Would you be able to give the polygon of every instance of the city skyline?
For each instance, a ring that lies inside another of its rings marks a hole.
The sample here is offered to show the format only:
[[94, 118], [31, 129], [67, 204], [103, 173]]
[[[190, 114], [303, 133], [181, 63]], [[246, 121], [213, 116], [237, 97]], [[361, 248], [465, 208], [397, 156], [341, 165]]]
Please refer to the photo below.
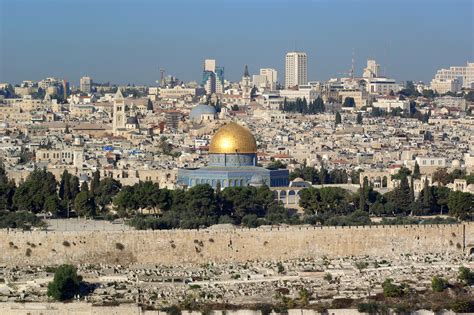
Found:
[[[37, 80], [49, 76], [64, 78], [77, 85], [81, 76], [89, 75], [97, 82], [152, 84], [159, 79], [159, 68], [165, 68], [167, 73], [187, 81], [191, 80], [200, 81], [202, 72], [202, 59], [216, 59], [225, 69], [225, 78], [234, 81], [239, 80], [247, 63], [251, 74], [257, 74], [260, 68], [275, 68], [279, 73], [279, 82], [283, 84], [285, 53], [296, 50], [308, 53], [308, 80], [323, 80], [344, 75], [350, 69], [352, 55], [354, 50], [356, 75], [361, 75], [367, 59], [376, 59], [381, 65], [380, 72], [398, 80], [422, 80], [428, 83], [439, 68], [463, 64], [473, 59], [472, 28], [472, 1], [418, 1], [414, 3], [403, 1], [388, 1], [381, 5], [368, 1], [355, 1], [331, 3], [324, 1], [300, 1], [295, 5], [288, 1], [275, 1], [270, 8], [267, 0], [253, 4], [247, 1], [222, 4], [215, 1], [206, 1], [195, 4], [189, 1], [155, 3], [140, 1], [135, 5], [127, 1], [120, 1], [115, 5], [108, 0], [97, 3], [91, 9], [89, 0], [71, 2], [47, 1], [40, 4], [28, 0], [14, 1], [2, 0], [0, 6], [2, 42], [0, 52], [0, 81], [18, 83], [24, 80]], [[301, 15], [300, 19], [284, 25], [285, 18]], [[353, 36], [352, 27], [358, 27], [360, 36]], [[400, 15], [404, 17], [403, 24], [398, 24]], [[448, 45], [438, 45], [440, 39]], [[424, 13], [431, 19], [422, 19]]]

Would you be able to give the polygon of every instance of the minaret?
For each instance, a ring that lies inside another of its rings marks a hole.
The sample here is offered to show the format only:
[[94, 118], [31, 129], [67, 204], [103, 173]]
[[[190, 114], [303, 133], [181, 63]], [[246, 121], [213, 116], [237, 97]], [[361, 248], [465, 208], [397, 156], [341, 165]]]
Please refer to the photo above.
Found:
[[121, 92], [120, 88], [118, 88], [116, 94], [114, 98], [113, 109], [113, 134], [116, 135], [118, 130], [126, 128], [125, 127], [125, 105], [124, 98]]

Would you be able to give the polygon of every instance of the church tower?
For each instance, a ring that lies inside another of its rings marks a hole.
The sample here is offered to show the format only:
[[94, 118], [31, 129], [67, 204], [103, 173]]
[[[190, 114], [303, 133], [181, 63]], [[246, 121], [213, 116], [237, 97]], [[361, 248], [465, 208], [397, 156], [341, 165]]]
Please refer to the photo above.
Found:
[[113, 109], [113, 134], [115, 135], [121, 130], [125, 129], [125, 103], [124, 98], [121, 92], [120, 88], [118, 88], [116, 94], [114, 98]]
[[251, 84], [251, 80], [247, 65], [245, 65], [244, 75], [243, 76], [240, 84], [241, 86], [242, 92], [242, 96], [244, 100], [246, 105], [250, 104], [252, 87]]

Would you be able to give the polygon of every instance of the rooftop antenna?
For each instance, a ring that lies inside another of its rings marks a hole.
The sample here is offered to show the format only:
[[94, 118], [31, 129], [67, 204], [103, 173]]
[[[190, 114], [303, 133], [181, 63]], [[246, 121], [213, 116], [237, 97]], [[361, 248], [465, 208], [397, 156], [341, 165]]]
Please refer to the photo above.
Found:
[[355, 58], [354, 47], [352, 50], [351, 70], [350, 71], [352, 81], [353, 80], [354, 80]]

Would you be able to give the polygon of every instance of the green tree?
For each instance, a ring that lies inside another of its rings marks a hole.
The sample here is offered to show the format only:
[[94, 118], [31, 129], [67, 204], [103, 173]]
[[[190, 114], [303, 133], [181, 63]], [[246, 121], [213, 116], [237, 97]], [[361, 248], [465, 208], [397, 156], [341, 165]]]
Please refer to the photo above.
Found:
[[3, 163], [0, 163], [0, 209], [3, 210], [9, 210], [13, 209], [13, 198], [15, 193], [16, 187], [16, 186], [13, 180], [9, 180], [4, 167]]
[[340, 113], [338, 112], [336, 112], [335, 119], [335, 123], [336, 127], [337, 125], [342, 123], [342, 118]]
[[280, 161], [282, 160], [276, 160], [267, 166], [267, 169], [275, 170], [276, 169], [286, 169], [287, 165], [282, 162]]
[[90, 186], [90, 193], [95, 196], [96, 194], [97, 196], [99, 186], [100, 184], [100, 172], [98, 169], [93, 173], [93, 177]]
[[64, 170], [61, 176], [59, 187], [59, 197], [61, 200], [68, 201], [70, 200], [70, 195], [71, 187], [70, 189], [71, 180], [71, 176], [67, 170]]
[[431, 213], [436, 207], [436, 200], [433, 191], [432, 187], [430, 186], [427, 178], [425, 178], [423, 190], [420, 193], [420, 197], [422, 206], [425, 211], [425, 213]]
[[364, 177], [363, 183], [359, 190], [359, 209], [362, 211], [366, 211], [367, 204], [366, 197], [369, 186], [367, 177]]
[[321, 166], [319, 172], [319, 182], [322, 186], [323, 185], [327, 183], [328, 183], [329, 175], [329, 174], [324, 165], [325, 164], [321, 162]]
[[416, 179], [420, 179], [421, 177], [420, 169], [419, 165], [415, 160], [415, 164], [413, 174], [412, 176]]
[[432, 179], [433, 183], [436, 182], [444, 186], [445, 185], [451, 182], [451, 177], [449, 173], [447, 172], [446, 168], [438, 168], [433, 174]]
[[363, 119], [361, 113], [358, 113], [357, 116], [356, 120], [357, 124], [361, 124], [360, 125], [363, 123]]
[[75, 199], [74, 204], [74, 208], [77, 214], [81, 216], [94, 216], [96, 211], [96, 205], [93, 197], [90, 196], [88, 191], [80, 191], [82, 192], [78, 193]]
[[89, 191], [89, 186], [87, 182], [88, 181], [83, 181], [80, 187], [80, 192], [87, 192], [89, 195], [90, 189]]
[[111, 178], [105, 178], [100, 181], [98, 186], [95, 189], [95, 198], [98, 205], [103, 209], [112, 202], [112, 199], [119, 193], [122, 186], [120, 182], [115, 179]]
[[425, 98], [429, 98], [431, 99], [433, 98], [438, 94], [436, 93], [432, 90], [430, 89], [426, 89], [428, 90], [423, 90], [423, 92], [422, 93]]
[[69, 191], [69, 200], [74, 200], [77, 195], [80, 191], [80, 188], [79, 179], [77, 176], [73, 175], [72, 174], [70, 178]]
[[393, 204], [394, 208], [394, 214], [407, 214], [411, 211], [410, 204], [413, 202], [411, 190], [410, 186], [408, 182], [408, 178], [406, 174], [399, 174], [401, 177], [399, 186], [397, 187], [391, 192], [385, 194], [386, 198]]
[[77, 274], [76, 268], [71, 265], [64, 264], [60, 266], [56, 269], [53, 281], [48, 284], [47, 295], [59, 301], [71, 300], [74, 296], [79, 294], [80, 290], [80, 285], [82, 281], [82, 277]]
[[62, 210], [60, 206], [60, 202], [59, 198], [55, 195], [51, 195], [46, 198], [44, 205], [44, 211], [47, 212], [51, 213], [56, 215], [62, 212]]
[[31, 227], [36, 226], [41, 226], [42, 222], [36, 215], [30, 212], [24, 211], [17, 211], [13, 212], [7, 211], [0, 211], [0, 229], [11, 228], [17, 229], [30, 230]]
[[19, 210], [26, 210], [34, 213], [38, 213], [44, 210], [44, 205], [47, 198], [56, 195], [56, 190], [57, 184], [53, 174], [43, 169], [36, 169], [31, 172], [23, 183], [22, 182], [15, 191], [13, 198], [13, 205]]
[[448, 201], [449, 215], [453, 216], [458, 219], [463, 220], [470, 218], [472, 219], [474, 210], [474, 195], [472, 194], [459, 191], [454, 191], [449, 194]]

